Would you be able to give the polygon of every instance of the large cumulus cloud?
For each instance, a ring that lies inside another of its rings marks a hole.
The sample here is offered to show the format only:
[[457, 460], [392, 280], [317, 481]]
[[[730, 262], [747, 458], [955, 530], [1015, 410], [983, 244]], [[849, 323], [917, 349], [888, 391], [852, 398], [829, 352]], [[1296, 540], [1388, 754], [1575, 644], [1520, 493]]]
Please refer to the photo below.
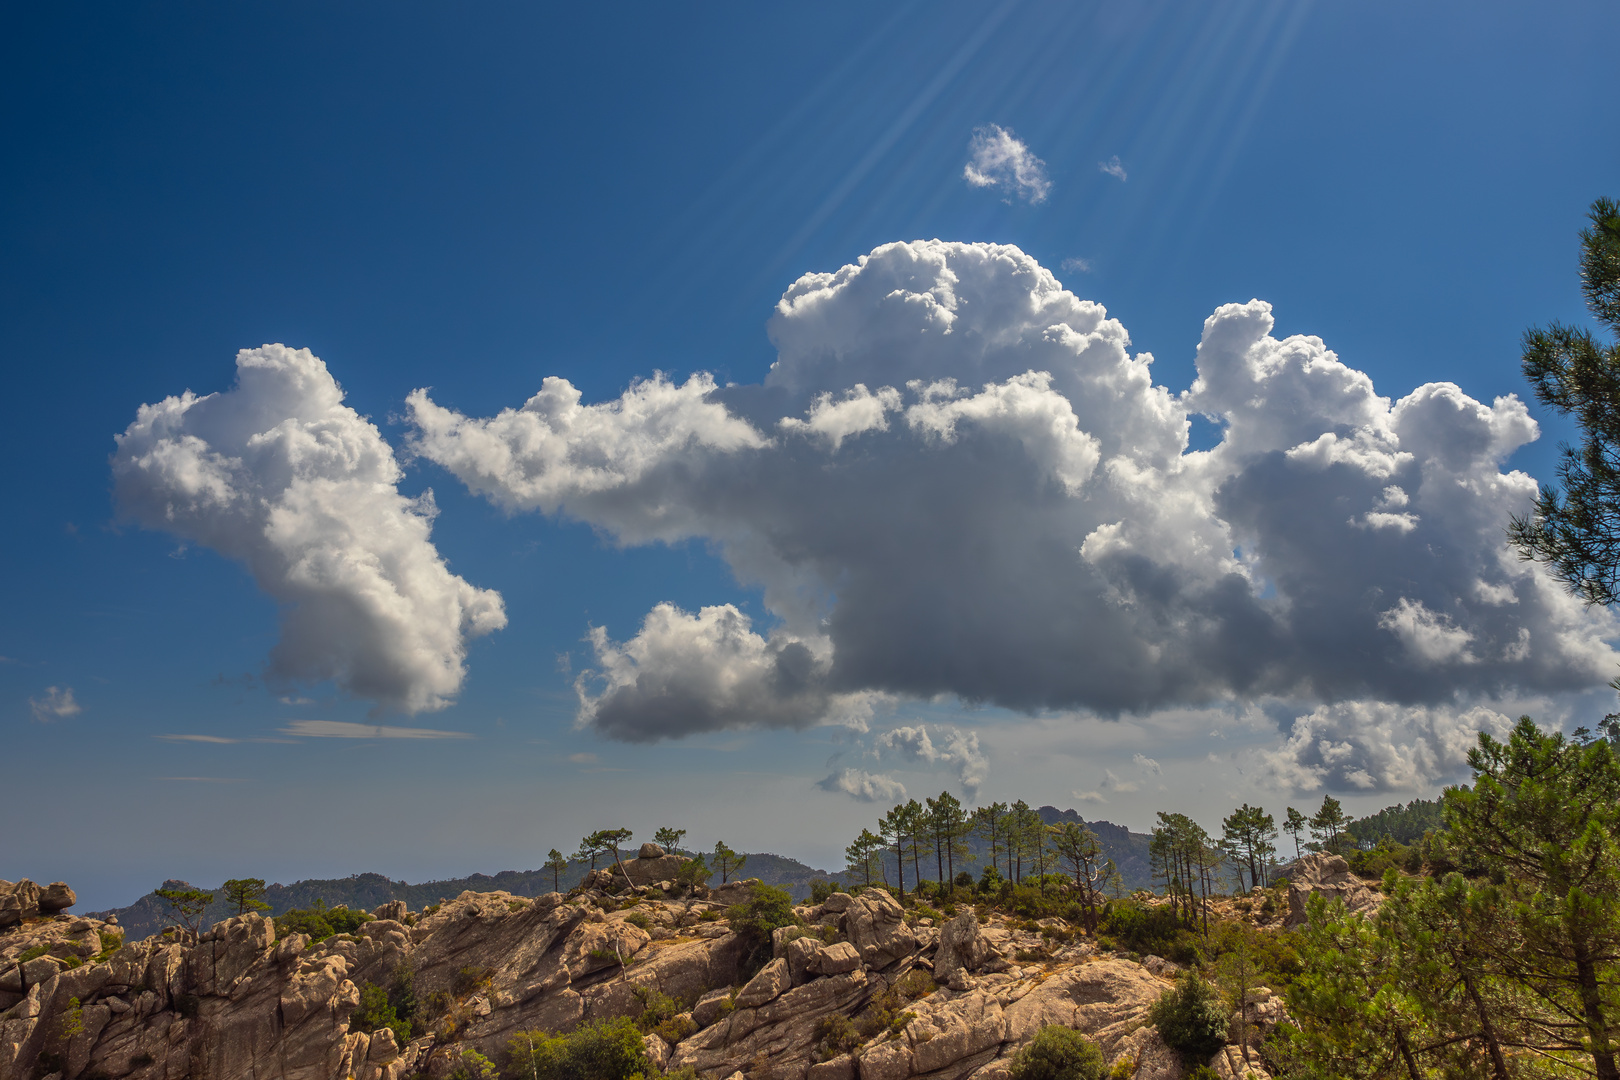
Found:
[[[1584, 608], [1504, 547], [1503, 524], [1530, 503], [1535, 483], [1503, 463], [1537, 428], [1516, 397], [1480, 403], [1452, 384], [1427, 384], [1393, 401], [1314, 337], [1275, 338], [1269, 304], [1224, 305], [1204, 323], [1195, 384], [1179, 394], [1152, 382], [1151, 355], [1131, 353], [1127, 330], [1013, 246], [932, 242], [890, 244], [835, 272], [805, 275], [784, 294], [768, 327], [779, 356], [761, 385], [718, 387], [705, 377], [637, 383], [617, 401], [585, 405], [566, 380], [548, 379], [534, 400], [490, 418], [468, 417], [412, 394], [413, 447], [504, 507], [571, 515], [630, 543], [702, 538], [717, 547], [742, 582], [761, 587], [773, 624], [757, 628], [717, 608], [696, 615], [655, 611], [640, 632], [620, 644], [603, 627], [591, 638], [598, 660], [579, 715], [611, 736], [642, 739], [738, 724], [798, 726], [836, 717], [856, 694], [959, 698], [1017, 709], [1082, 708], [1106, 714], [1264, 697], [1305, 703], [1374, 702], [1431, 707], [1504, 692], [1553, 692], [1601, 684], [1614, 669], [1610, 617]], [[1189, 415], [1212, 418], [1224, 432], [1213, 450], [1188, 451]]]
[[190, 392], [139, 408], [137, 418], [118, 439], [112, 467], [121, 512], [147, 527], [164, 531], [245, 562], [261, 588], [284, 606], [282, 632], [268, 662], [272, 677], [305, 681], [334, 680], [343, 691], [409, 713], [444, 707], [463, 685], [467, 639], [506, 625], [500, 594], [475, 587], [450, 572], [429, 538], [435, 510], [430, 491], [413, 500], [399, 493], [400, 465], [375, 426], [343, 403], [343, 394], [322, 361], [307, 351], [268, 345], [237, 354], [237, 384], [227, 392], [200, 397]]

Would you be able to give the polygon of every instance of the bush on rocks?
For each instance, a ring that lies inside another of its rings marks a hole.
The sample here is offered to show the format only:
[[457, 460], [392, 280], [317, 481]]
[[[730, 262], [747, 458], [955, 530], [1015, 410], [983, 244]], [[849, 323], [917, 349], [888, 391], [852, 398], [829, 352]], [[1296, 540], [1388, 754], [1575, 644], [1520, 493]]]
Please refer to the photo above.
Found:
[[1148, 1015], [1149, 1022], [1157, 1027], [1164, 1042], [1182, 1055], [1184, 1061], [1204, 1061], [1225, 1045], [1228, 1032], [1228, 1015], [1215, 988], [1205, 981], [1194, 971], [1190, 969], [1182, 972], [1175, 987], [1166, 991], [1150, 1009]]
[[758, 882], [752, 884], [750, 898], [729, 908], [726, 914], [732, 931], [742, 938], [748, 950], [744, 973], [749, 978], [772, 959], [774, 931], [780, 927], [797, 926], [800, 921], [795, 913], [792, 897], [786, 891]]
[[642, 1035], [630, 1019], [619, 1018], [584, 1024], [572, 1033], [554, 1035], [543, 1031], [521, 1032], [508, 1040], [502, 1076], [510, 1080], [626, 1080], [638, 1074], [646, 1076], [655, 1072], [647, 1055]]
[[1009, 1071], [1009, 1080], [1106, 1080], [1107, 1067], [1100, 1049], [1081, 1033], [1061, 1025], [1051, 1024], [1041, 1028], [1037, 1034], [1015, 1057]]

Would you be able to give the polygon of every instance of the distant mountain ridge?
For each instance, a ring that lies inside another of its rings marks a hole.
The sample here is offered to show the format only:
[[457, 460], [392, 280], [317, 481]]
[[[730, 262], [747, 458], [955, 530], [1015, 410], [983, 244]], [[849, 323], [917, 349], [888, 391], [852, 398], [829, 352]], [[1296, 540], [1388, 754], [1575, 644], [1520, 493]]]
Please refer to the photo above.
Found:
[[[523, 871], [513, 870], [412, 884], [369, 871], [340, 879], [309, 879], [269, 886], [264, 899], [272, 916], [310, 907], [318, 900], [330, 905], [369, 911], [387, 902], [403, 899], [412, 911], [456, 897], [464, 891], [482, 892], [503, 891], [530, 898], [554, 891], [554, 876], [549, 869]], [[1150, 837], [1105, 821], [1085, 822], [1076, 811], [1043, 806], [1037, 811], [1048, 824], [1071, 820], [1085, 824], [1097, 835], [1107, 857], [1114, 859], [1128, 889], [1153, 887], [1147, 852]], [[860, 880], [851, 873], [822, 871], [795, 859], [770, 853], [749, 853], [741, 874], [786, 890], [797, 900], [807, 899], [812, 880], [828, 880], [851, 886]], [[165, 902], [149, 893], [128, 906], [87, 914], [100, 919], [114, 914], [132, 940], [144, 938], [175, 924], [175, 917]], [[557, 875], [556, 884], [564, 892], [579, 884], [591, 867], [587, 861], [575, 861]], [[217, 897], [204, 916], [204, 926], [235, 914], [217, 886], [204, 889]], [[985, 843], [970, 839], [973, 858], [970, 868], [977, 876], [983, 870]], [[162, 888], [191, 888], [190, 883], [170, 879]], [[598, 867], [612, 862], [610, 856], [598, 859]]]

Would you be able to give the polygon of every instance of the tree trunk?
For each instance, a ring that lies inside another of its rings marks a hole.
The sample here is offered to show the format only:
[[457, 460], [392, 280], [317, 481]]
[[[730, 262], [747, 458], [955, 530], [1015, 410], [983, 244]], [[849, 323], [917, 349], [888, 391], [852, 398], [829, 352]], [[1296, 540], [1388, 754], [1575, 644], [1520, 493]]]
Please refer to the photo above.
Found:
[[1404, 1032], [1397, 1028], [1395, 1032], [1395, 1040], [1401, 1057], [1406, 1066], [1410, 1080], [1423, 1080], [1413, 1053]]
[[904, 883], [903, 866], [904, 856], [902, 839], [897, 832], [896, 839], [897, 867], [897, 875], [899, 879], [899, 886], [900, 898], [903, 904], [905, 894]]
[[1500, 1041], [1485, 1005], [1472, 979], [1458, 961], [1458, 967], [1465, 990], [1476, 1010], [1481, 1028], [1481, 1033], [1488, 1050], [1496, 1080], [1510, 1080]]
[[1579, 942], [1573, 952], [1580, 993], [1582, 1009], [1593, 1058], [1595, 1073], [1599, 1080], [1620, 1080], [1620, 1070], [1617, 1066], [1615, 1050], [1611, 1044], [1599, 988], [1596, 967], [1584, 942]]

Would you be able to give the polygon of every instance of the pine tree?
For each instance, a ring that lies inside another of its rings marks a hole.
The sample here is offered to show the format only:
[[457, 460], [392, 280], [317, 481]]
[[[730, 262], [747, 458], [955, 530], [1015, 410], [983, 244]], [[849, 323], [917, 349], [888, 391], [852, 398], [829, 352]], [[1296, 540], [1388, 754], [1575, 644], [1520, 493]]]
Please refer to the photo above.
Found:
[[201, 920], [214, 898], [213, 894], [194, 889], [160, 889], [154, 890], [154, 894], [166, 902], [186, 929], [195, 932], [199, 929]]
[[722, 884], [725, 884], [729, 876], [736, 873], [745, 864], [747, 856], [739, 854], [731, 849], [722, 841], [717, 841], [714, 848], [715, 868], [721, 874]]
[[666, 826], [656, 830], [654, 836], [654, 842], [668, 853], [673, 853], [679, 850], [679, 846], [688, 830], [684, 829], [676, 829]]
[[900, 899], [903, 903], [905, 898], [904, 849], [905, 843], [909, 836], [910, 820], [905, 804], [897, 804], [879, 822], [881, 834], [887, 844], [892, 844], [896, 855]]
[[552, 870], [554, 875], [554, 891], [560, 891], [560, 872], [568, 868], [568, 861], [558, 849], [553, 848], [549, 851], [548, 856], [543, 868]]
[[241, 915], [249, 911], [264, 911], [270, 909], [270, 905], [261, 900], [267, 891], [264, 879], [229, 879], [221, 887], [226, 902], [236, 907], [236, 914]]
[[[975, 811], [973, 818], [975, 827], [985, 838], [987, 842], [990, 865], [995, 867], [999, 858], [1007, 852], [1006, 833], [1006, 822], [1009, 806], [1003, 802], [997, 802], [981, 807]], [[1009, 860], [1009, 878], [1011, 872]]]
[[1620, 1080], [1620, 868], [1620, 770], [1608, 741], [1570, 742], [1561, 734], [1543, 732], [1526, 716], [1503, 743], [1482, 732], [1468, 759], [1476, 777], [1472, 789], [1454, 788], [1445, 792], [1445, 812], [1452, 844], [1506, 882], [1520, 944], [1497, 958], [1508, 978], [1541, 1001], [1547, 1013], [1569, 1017], [1577, 1030], [1562, 1033], [1555, 1023], [1543, 1034], [1553, 1048], [1590, 1054], [1598, 1080]]
[[1102, 891], [1114, 869], [1111, 860], [1104, 860], [1100, 843], [1094, 833], [1083, 824], [1068, 821], [1049, 827], [1054, 849], [1059, 857], [1068, 863], [1083, 912], [1087, 930], [1095, 932], [1100, 910], [1103, 905]]
[[1352, 819], [1343, 811], [1342, 804], [1333, 796], [1324, 796], [1323, 802], [1319, 810], [1310, 820], [1309, 825], [1313, 838], [1318, 840], [1322, 850], [1338, 853], [1340, 848], [1340, 835]]
[[[1534, 328], [1524, 333], [1522, 367], [1542, 403], [1575, 417], [1582, 430], [1581, 448], [1563, 447], [1559, 476], [1564, 494], [1544, 485], [1528, 516], [1513, 518], [1508, 535], [1522, 558], [1543, 563], [1555, 577], [1590, 604], [1613, 605], [1620, 596], [1620, 420], [1620, 345], [1598, 341], [1587, 329], [1555, 323], [1544, 329]], [[1589, 311], [1611, 333], [1620, 335], [1620, 205], [1601, 197], [1589, 209], [1590, 226], [1582, 231], [1581, 285]]]
[[1296, 858], [1302, 857], [1301, 838], [1308, 826], [1307, 820], [1301, 812], [1292, 807], [1287, 807], [1284, 829], [1293, 839], [1296, 845]]
[[863, 884], [870, 886], [873, 880], [873, 866], [877, 865], [879, 873], [885, 873], [881, 857], [884, 846], [884, 839], [864, 827], [860, 834], [852, 844], [845, 849], [846, 863], [846, 872], [863, 875]]

